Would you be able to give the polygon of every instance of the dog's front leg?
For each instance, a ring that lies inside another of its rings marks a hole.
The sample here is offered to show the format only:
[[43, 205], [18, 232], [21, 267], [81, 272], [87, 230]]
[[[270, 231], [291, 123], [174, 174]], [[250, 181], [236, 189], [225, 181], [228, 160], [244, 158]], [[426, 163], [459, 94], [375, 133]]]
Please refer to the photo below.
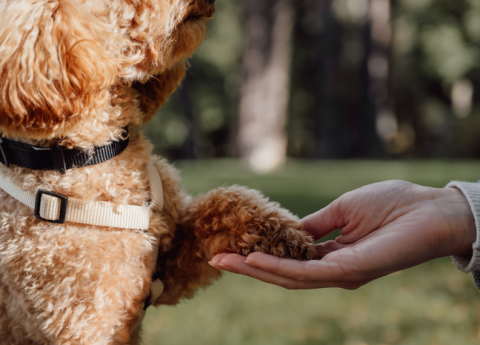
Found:
[[160, 304], [176, 304], [180, 298], [190, 297], [198, 287], [208, 285], [211, 281], [219, 276], [219, 272], [208, 265], [208, 261], [215, 255], [224, 252], [238, 253], [245, 256], [253, 252], [261, 252], [285, 258], [291, 258], [301, 260], [309, 260], [315, 258], [316, 251], [311, 238], [303, 230], [299, 219], [286, 210], [281, 208], [277, 203], [270, 202], [257, 191], [240, 187], [218, 188], [195, 199], [191, 203], [184, 219], [178, 227], [175, 241], [179, 245], [159, 259], [163, 262], [164, 282], [167, 290], [159, 301]]

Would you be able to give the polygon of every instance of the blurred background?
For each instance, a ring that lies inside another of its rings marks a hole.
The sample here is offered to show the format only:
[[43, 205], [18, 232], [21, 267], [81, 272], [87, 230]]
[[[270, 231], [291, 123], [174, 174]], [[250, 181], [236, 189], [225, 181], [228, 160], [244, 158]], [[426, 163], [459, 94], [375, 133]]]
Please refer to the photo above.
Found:
[[[158, 153], [170, 159], [182, 172], [184, 186], [193, 195], [224, 185], [240, 184], [258, 189], [302, 217], [325, 206], [343, 193], [370, 183], [396, 178], [440, 188], [452, 180], [478, 181], [480, 176], [480, 86], [480, 0], [218, 0], [215, 19], [211, 21], [208, 38], [190, 61], [191, 67], [181, 87], [145, 128]], [[447, 257], [385, 278], [353, 292], [330, 290], [294, 292], [229, 274], [212, 287], [178, 306], [149, 310], [145, 324], [145, 345], [194, 344], [200, 345], [281, 344], [377, 345], [384, 344], [477, 344], [480, 340], [480, 298], [470, 276], [458, 272]]]

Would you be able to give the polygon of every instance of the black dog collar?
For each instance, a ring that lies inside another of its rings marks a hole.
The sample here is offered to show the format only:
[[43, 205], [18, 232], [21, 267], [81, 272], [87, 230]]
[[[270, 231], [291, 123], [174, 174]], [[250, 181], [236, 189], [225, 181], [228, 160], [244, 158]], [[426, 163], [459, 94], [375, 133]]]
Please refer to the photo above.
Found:
[[[77, 148], [71, 149], [61, 146], [57, 146], [49, 148], [42, 148], [0, 137], [0, 163], [8, 167], [11, 164], [34, 170], [54, 170], [63, 174], [70, 169], [90, 166], [102, 163], [111, 159], [118, 155], [125, 150], [129, 143], [128, 135], [125, 140], [113, 141], [108, 145], [94, 148], [92, 156], [82, 150]], [[128, 130], [124, 129], [128, 134]]]

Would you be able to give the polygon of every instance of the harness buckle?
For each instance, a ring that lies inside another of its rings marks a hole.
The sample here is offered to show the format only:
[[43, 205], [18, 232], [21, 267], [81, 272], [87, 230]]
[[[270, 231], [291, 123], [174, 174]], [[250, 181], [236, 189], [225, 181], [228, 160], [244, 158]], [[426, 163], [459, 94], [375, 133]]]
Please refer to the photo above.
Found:
[[[36, 194], [34, 213], [36, 217], [44, 221], [57, 224], [64, 224], [66, 221], [66, 216], [68, 204], [68, 197], [63, 195], [51, 192], [46, 191], [39, 189]], [[60, 199], [60, 205], [59, 220], [51, 220], [40, 217], [40, 212], [41, 200], [43, 195], [47, 195], [55, 197]]]
[[158, 300], [163, 293], [164, 291], [164, 286], [162, 281], [160, 272], [156, 271], [153, 275], [149, 294], [148, 295], [144, 302], [144, 309], [142, 310], [145, 310]]
[[3, 160], [2, 164], [6, 166], [7, 167], [9, 167], [9, 161], [8, 161], [6, 153], [4, 149], [3, 144], [4, 143], [1, 137], [0, 138], [0, 157], [4, 159]]

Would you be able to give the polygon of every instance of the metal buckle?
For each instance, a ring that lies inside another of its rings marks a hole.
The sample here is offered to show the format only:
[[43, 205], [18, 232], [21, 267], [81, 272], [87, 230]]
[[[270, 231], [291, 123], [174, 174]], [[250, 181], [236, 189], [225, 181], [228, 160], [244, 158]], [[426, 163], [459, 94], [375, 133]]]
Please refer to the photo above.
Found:
[[[150, 290], [148, 295], [144, 302], [144, 309], [142, 310], [145, 310], [153, 304], [151, 303], [157, 302], [151, 300], [152, 298], [152, 291]], [[155, 272], [152, 277], [152, 281], [151, 284], [153, 284], [156, 280], [160, 280], [161, 282], [161, 277], [162, 279], [160, 272]]]
[[[36, 194], [34, 213], [36, 217], [44, 221], [57, 224], [64, 224], [66, 220], [66, 216], [68, 204], [68, 197], [60, 194], [55, 193], [42, 190], [38, 190]], [[41, 200], [43, 195], [49, 195], [57, 198], [61, 200], [60, 209], [59, 220], [51, 220], [40, 217], [40, 212]]]
[[6, 153], [3, 147], [3, 143], [4, 143], [1, 137], [0, 138], [0, 151], [1, 157], [2, 157], [4, 162], [3, 165], [6, 165], [4, 166], [9, 167], [9, 163], [7, 158]]

